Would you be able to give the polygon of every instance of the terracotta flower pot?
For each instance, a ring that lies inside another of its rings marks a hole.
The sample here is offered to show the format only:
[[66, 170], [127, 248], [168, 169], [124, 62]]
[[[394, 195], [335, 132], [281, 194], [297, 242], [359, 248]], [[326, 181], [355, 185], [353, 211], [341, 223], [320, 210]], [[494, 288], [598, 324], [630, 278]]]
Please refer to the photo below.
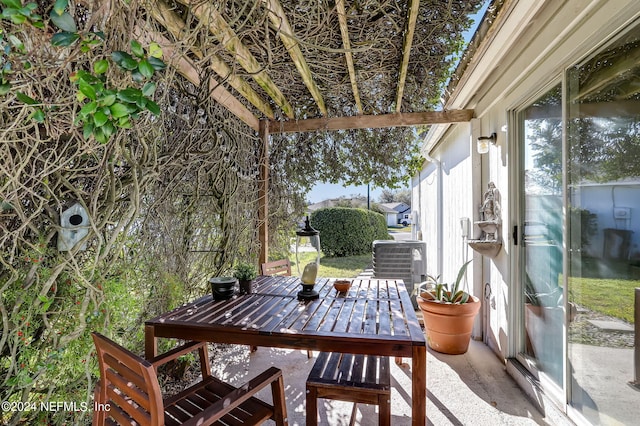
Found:
[[468, 349], [472, 329], [475, 317], [479, 311], [481, 305], [480, 301], [477, 297], [471, 296], [472, 300], [464, 304], [449, 304], [434, 302], [428, 293], [423, 293], [417, 296], [417, 301], [423, 315], [426, 337], [430, 348], [438, 352], [449, 354], [464, 354]]

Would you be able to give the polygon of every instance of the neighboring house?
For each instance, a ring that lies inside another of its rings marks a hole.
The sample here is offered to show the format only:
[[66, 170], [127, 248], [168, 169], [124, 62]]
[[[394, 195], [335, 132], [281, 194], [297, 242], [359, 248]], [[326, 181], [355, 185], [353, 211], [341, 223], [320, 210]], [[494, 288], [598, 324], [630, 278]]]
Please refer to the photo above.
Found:
[[[387, 216], [387, 222], [388, 226], [395, 226], [399, 224], [406, 226], [411, 224], [411, 206], [401, 202], [397, 202], [393, 203], [382, 203], [377, 205], [383, 210]], [[395, 213], [395, 217], [393, 216]]]
[[[613, 318], [599, 318], [598, 302], [585, 299], [586, 292], [602, 291], [602, 300], [609, 299], [605, 289], [612, 281], [617, 288], [628, 281], [640, 288], [637, 269], [640, 258], [640, 168], [636, 148], [640, 135], [640, 4], [637, 0], [494, 0], [448, 87], [443, 110], [474, 109], [474, 119], [469, 123], [432, 125], [423, 143], [424, 167], [412, 180], [412, 205], [417, 215], [413, 237], [426, 240], [428, 273], [450, 282], [465, 259], [474, 259], [466, 275], [473, 293], [484, 302], [473, 335], [485, 342], [505, 363], [506, 369], [554, 424], [566, 424], [569, 419], [578, 424], [637, 424], [640, 414], [637, 394], [628, 385], [639, 380], [640, 363], [631, 343], [611, 343], [612, 333], [597, 328], [595, 319], [614, 321], [608, 326], [624, 329], [633, 336], [632, 324]], [[487, 199], [499, 207], [495, 240], [498, 254], [471, 250], [469, 239], [486, 238], [480, 228]], [[623, 296], [631, 305], [635, 294], [627, 288]], [[497, 190], [488, 191], [492, 181]]]
[[388, 204], [378, 204], [378, 210], [382, 212], [385, 216], [387, 225], [389, 227], [397, 226], [398, 222], [398, 211], [390, 207], [388, 207]]

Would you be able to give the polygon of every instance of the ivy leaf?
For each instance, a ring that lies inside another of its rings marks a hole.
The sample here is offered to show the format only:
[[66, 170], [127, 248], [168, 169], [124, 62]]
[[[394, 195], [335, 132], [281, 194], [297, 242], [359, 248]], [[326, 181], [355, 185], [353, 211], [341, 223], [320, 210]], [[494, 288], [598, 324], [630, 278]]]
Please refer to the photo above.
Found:
[[105, 73], [108, 69], [109, 65], [109, 62], [105, 59], [96, 62], [93, 67], [95, 73], [97, 74], [101, 74]]
[[125, 52], [121, 51], [116, 51], [112, 53], [112, 58], [116, 64], [122, 68], [129, 70], [133, 70], [138, 67], [138, 63], [132, 56]]
[[159, 71], [160, 71], [166, 68], [166, 64], [161, 60], [156, 57], [152, 56], [148, 58], [148, 62], [153, 66], [154, 70]]
[[153, 82], [147, 82], [142, 89], [142, 93], [143, 95], [148, 97], [153, 95], [155, 92], [156, 88], [156, 84]]
[[141, 109], [144, 109], [146, 106], [148, 101], [144, 96], [140, 96], [136, 101], [136, 105]]
[[109, 121], [103, 126], [101, 128], [105, 136], [109, 139], [113, 133], [117, 130], [115, 126]]
[[110, 106], [111, 115], [115, 118], [117, 118], [128, 117], [129, 113], [129, 108], [125, 105], [121, 103], [114, 103], [114, 104]]
[[138, 99], [142, 96], [142, 94], [139, 90], [132, 88], [128, 88], [118, 92], [117, 97], [121, 100], [128, 103], [136, 103]]
[[139, 42], [135, 40], [131, 40], [130, 44], [133, 54], [140, 58], [144, 58], [145, 54], [144, 50]]
[[37, 122], [39, 123], [43, 123], [45, 120], [45, 115], [42, 109], [38, 108], [31, 114], [31, 118]]
[[56, 0], [56, 1], [53, 7], [53, 11], [58, 15], [62, 15], [64, 12], [67, 6], [68, 1], [66, 0]]
[[148, 53], [150, 57], [153, 57], [158, 59], [162, 58], [163, 54], [161, 46], [157, 43], [153, 42], [149, 45], [148, 49]]
[[11, 8], [20, 9], [22, 6], [21, 1], [19, 0], [1, 0], [4, 5]]
[[88, 121], [84, 124], [83, 129], [83, 136], [85, 140], [91, 138], [89, 137], [93, 134], [94, 126], [92, 121]]
[[150, 100], [147, 100], [146, 107], [150, 112], [157, 116], [160, 115], [161, 110], [160, 109], [158, 105], [154, 102]]
[[19, 51], [24, 53], [25, 49], [23, 42], [17, 37], [11, 34], [7, 37], [13, 47]]
[[109, 107], [109, 106], [113, 105], [116, 100], [116, 95], [114, 94], [108, 94], [101, 99], [101, 105]]
[[137, 68], [136, 70], [135, 70], [131, 72], [131, 76], [134, 81], [139, 83], [145, 80], [145, 78], [140, 72]]
[[118, 126], [121, 128], [129, 129], [133, 127], [132, 126], [129, 118], [128, 116], [126, 117], [120, 117], [118, 121]]
[[79, 80], [79, 89], [81, 93], [82, 93], [88, 98], [94, 101], [97, 99], [96, 91], [95, 90], [93, 86], [83, 80]]
[[82, 107], [80, 111], [80, 115], [85, 116], [85, 117], [90, 114], [96, 111], [97, 107], [97, 102], [93, 101], [95, 102], [90, 102], [86, 104]]
[[154, 69], [147, 59], [142, 59], [138, 65], [138, 69], [142, 75], [148, 79], [152, 77], [154, 72]]
[[7, 94], [10, 90], [11, 88], [11, 84], [7, 82], [7, 83], [0, 84], [0, 96]]
[[96, 127], [100, 127], [102, 126], [108, 121], [108, 117], [104, 112], [100, 111], [96, 111], [96, 112], [93, 117], [94, 117], [94, 123]]
[[[11, 16], [11, 21], [15, 24], [20, 25], [26, 22], [27, 17], [21, 14], [14, 14], [12, 15]], [[5, 15], [7, 13], [6, 9], [5, 11]]]
[[72, 16], [68, 12], [64, 12], [61, 16], [54, 11], [52, 11], [50, 15], [51, 20], [57, 27], [63, 31], [73, 33], [77, 32], [77, 27], [75, 22]]
[[69, 46], [75, 42], [79, 37], [78, 33], [70, 32], [61, 32], [53, 35], [51, 40], [51, 44], [55, 46], [60, 46], [64, 47]]
[[36, 100], [21, 92], [17, 92], [16, 95], [17, 98], [22, 102], [28, 105], [34, 105], [39, 103]]
[[95, 138], [98, 142], [102, 144], [106, 144], [108, 141], [108, 137], [104, 134], [103, 129], [102, 127], [98, 127], [94, 129], [93, 134]]

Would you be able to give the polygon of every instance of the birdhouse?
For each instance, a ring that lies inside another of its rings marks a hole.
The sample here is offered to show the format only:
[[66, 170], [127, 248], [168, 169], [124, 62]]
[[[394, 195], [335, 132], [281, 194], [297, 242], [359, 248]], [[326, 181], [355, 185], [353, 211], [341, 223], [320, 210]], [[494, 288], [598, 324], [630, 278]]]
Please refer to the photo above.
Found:
[[[88, 234], [89, 228], [89, 218], [85, 209], [78, 202], [66, 210], [61, 213], [61, 228], [58, 234], [58, 251], [69, 251], [81, 240]], [[80, 248], [80, 250], [86, 250], [86, 241]]]

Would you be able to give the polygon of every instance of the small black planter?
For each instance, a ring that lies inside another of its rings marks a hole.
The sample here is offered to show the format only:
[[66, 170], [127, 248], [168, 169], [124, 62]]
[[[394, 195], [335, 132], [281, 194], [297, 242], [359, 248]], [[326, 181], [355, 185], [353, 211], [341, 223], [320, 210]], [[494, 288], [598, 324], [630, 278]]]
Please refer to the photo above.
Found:
[[209, 280], [211, 284], [212, 293], [214, 300], [222, 300], [231, 298], [234, 294], [237, 281], [235, 277], [214, 277]]
[[239, 284], [239, 293], [242, 294], [252, 294], [253, 292], [253, 280], [238, 280]]

